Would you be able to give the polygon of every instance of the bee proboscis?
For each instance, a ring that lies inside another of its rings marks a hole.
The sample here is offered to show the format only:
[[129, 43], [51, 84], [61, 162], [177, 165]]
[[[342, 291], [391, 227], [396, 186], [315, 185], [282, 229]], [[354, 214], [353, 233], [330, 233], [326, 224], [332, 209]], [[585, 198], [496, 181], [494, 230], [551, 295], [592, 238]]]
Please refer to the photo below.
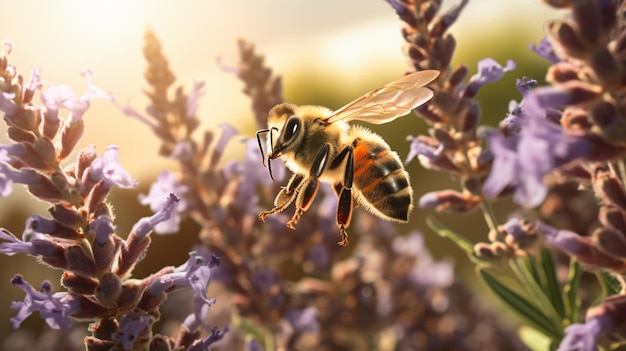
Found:
[[[338, 199], [336, 223], [339, 228], [341, 239], [338, 244], [343, 246], [348, 244], [347, 228], [351, 220], [354, 200], [379, 218], [402, 223], [407, 222], [413, 206], [413, 196], [408, 174], [398, 156], [380, 136], [363, 127], [346, 123], [355, 120], [378, 124], [383, 124], [405, 115], [418, 106], [426, 102], [433, 96], [433, 92], [425, 86], [438, 77], [439, 71], [427, 70], [412, 73], [364, 95], [334, 112], [326, 107], [283, 103], [271, 108], [268, 118], [268, 128], [256, 132], [264, 164], [267, 158], [269, 173], [272, 178], [270, 160], [280, 157], [293, 174], [286, 187], [281, 190], [274, 201], [274, 208], [260, 213], [259, 218], [264, 221], [268, 216], [282, 211], [295, 200], [296, 211], [286, 226], [293, 229], [302, 215], [310, 206], [317, 193], [321, 181], [332, 184]], [[261, 134], [269, 133], [266, 145], [268, 154], [263, 157]]]

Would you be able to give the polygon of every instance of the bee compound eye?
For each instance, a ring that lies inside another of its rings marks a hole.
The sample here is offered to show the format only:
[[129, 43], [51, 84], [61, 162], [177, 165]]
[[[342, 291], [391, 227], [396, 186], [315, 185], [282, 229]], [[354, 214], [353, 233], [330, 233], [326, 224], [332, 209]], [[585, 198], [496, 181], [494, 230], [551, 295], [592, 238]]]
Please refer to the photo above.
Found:
[[297, 133], [300, 126], [300, 120], [299, 118], [295, 116], [291, 116], [288, 120], [285, 127], [284, 134], [284, 140], [287, 141], [291, 140], [295, 135]]

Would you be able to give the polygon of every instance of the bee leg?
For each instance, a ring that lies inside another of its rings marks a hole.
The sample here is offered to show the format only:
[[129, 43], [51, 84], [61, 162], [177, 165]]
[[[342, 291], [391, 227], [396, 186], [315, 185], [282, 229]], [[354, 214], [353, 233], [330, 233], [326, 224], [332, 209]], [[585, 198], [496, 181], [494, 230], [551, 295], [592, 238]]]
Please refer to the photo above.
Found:
[[333, 187], [334, 192], [337, 198], [339, 198], [340, 195], [343, 188], [343, 184], [340, 182], [338, 182], [334, 184]]
[[305, 179], [298, 193], [295, 212], [291, 220], [286, 224], [289, 228], [294, 229], [301, 216], [311, 205], [319, 189], [319, 178], [325, 168], [330, 150], [330, 146], [326, 143], [318, 153], [311, 168], [309, 176]]
[[348, 243], [348, 235], [346, 229], [350, 225], [353, 208], [353, 199], [351, 191], [353, 180], [354, 171], [353, 156], [354, 150], [352, 145], [344, 149], [331, 164], [331, 168], [338, 167], [342, 160], [347, 156], [346, 166], [345, 167], [343, 187], [339, 195], [337, 210], [336, 223], [340, 230], [341, 241], [337, 242], [341, 246], [346, 246]]
[[277, 196], [274, 201], [274, 208], [268, 211], [264, 211], [259, 213], [259, 217], [263, 222], [268, 216], [282, 211], [292, 203], [296, 196], [304, 178], [304, 176], [300, 174], [294, 174], [291, 178], [286, 187], [281, 190]]

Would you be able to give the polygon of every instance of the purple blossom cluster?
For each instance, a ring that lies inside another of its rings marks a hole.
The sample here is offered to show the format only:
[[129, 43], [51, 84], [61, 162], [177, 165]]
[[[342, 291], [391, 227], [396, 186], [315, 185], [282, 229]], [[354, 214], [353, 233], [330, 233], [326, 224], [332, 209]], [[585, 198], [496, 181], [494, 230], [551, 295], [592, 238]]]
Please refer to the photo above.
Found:
[[[5, 229], [0, 230], [0, 252], [9, 256], [24, 252], [49, 268], [60, 271], [62, 291], [55, 292], [47, 280], [36, 289], [19, 273], [9, 282], [24, 291], [25, 298], [10, 305], [16, 312], [10, 323], [16, 329], [36, 311], [51, 329], [68, 329], [77, 322], [90, 323], [82, 348], [89, 350], [515, 350], [541, 349], [536, 341], [517, 333], [484, 305], [455, 274], [451, 260], [436, 260], [426, 247], [420, 231], [402, 235], [396, 226], [357, 209], [353, 221], [354, 239], [347, 248], [336, 245], [336, 194], [330, 186], [321, 186], [320, 194], [294, 230], [284, 226], [290, 216], [279, 213], [262, 222], [257, 214], [270, 207], [288, 172], [280, 160], [271, 160], [273, 180], [267, 173], [255, 138], [246, 137], [230, 124], [219, 125], [219, 130], [199, 131], [198, 109], [205, 82], [194, 82], [188, 91], [177, 83], [156, 34], [146, 31], [143, 52], [148, 66], [145, 74], [149, 104], [143, 112], [116, 103], [112, 95], [94, 86], [91, 72], [85, 71], [87, 89], [80, 97], [65, 85], [43, 87], [40, 70], [34, 70], [28, 83], [9, 62], [10, 42], [0, 54], [0, 103], [10, 143], [0, 146], [0, 195], [9, 197], [15, 184], [23, 184], [34, 197], [49, 204], [49, 217], [31, 215], [20, 238]], [[417, 159], [425, 169], [451, 174], [459, 188], [434, 190], [420, 196], [418, 206], [456, 214], [481, 211], [488, 228], [483, 242], [473, 242], [430, 218], [429, 227], [464, 250], [488, 289], [523, 320], [548, 349], [587, 350], [619, 346], [624, 337], [626, 246], [626, 187], [624, 99], [626, 80], [624, 2], [620, 0], [544, 0], [549, 5], [571, 11], [569, 18], [546, 23], [546, 38], [530, 49], [551, 63], [545, 78], [550, 85], [539, 87], [536, 80], [522, 76], [515, 84], [523, 99], [510, 102], [507, 115], [496, 128], [481, 126], [480, 88], [516, 71], [513, 59], [501, 64], [490, 58], [478, 62], [477, 73], [471, 76], [467, 65], [451, 66], [457, 40], [448, 31], [470, 0], [441, 12], [441, 0], [386, 0], [403, 24], [404, 51], [413, 71], [436, 69], [441, 74], [429, 87], [435, 93], [431, 101], [415, 110], [428, 126], [428, 135], [413, 136], [406, 164]], [[174, 160], [177, 169], [161, 171], [147, 193], [139, 195], [138, 203], [149, 206], [155, 215], [139, 219], [125, 238], [117, 234], [116, 214], [108, 200], [112, 188], [134, 188], [138, 183], [121, 165], [117, 145], [108, 146], [99, 156], [95, 145], [76, 150], [85, 128], [84, 118], [93, 99], [109, 100], [125, 115], [141, 122], [160, 141], [159, 156]], [[260, 130], [267, 127], [268, 110], [282, 102], [282, 80], [269, 68], [251, 43], [239, 41], [239, 63], [222, 68], [242, 80], [244, 93], [251, 98], [253, 121]], [[177, 233], [186, 219], [200, 226], [199, 242], [182, 265], [161, 267], [145, 278], [131, 277], [136, 265], [146, 254], [153, 233]], [[193, 308], [172, 335], [154, 333], [158, 323], [169, 321], [163, 305], [179, 290], [189, 290]], [[493, 206], [509, 197], [520, 209], [504, 220], [495, 214]], [[225, 149], [239, 140], [245, 148], [243, 159], [224, 160]], [[594, 302], [587, 285], [599, 283], [602, 293]]]
[[[223, 336], [223, 332], [208, 325], [206, 319], [207, 308], [216, 302], [206, 296], [213, 269], [220, 264], [216, 256], [203, 257], [193, 253], [187, 262], [178, 267], [166, 267], [145, 278], [131, 278], [134, 267], [145, 255], [154, 229], [175, 217], [180, 198], [172, 192], [158, 194], [160, 202], [153, 216], [140, 219], [124, 239], [116, 233], [115, 214], [107, 199], [112, 188], [133, 188], [138, 182], [121, 166], [117, 145], [110, 146], [99, 156], [94, 146], [74, 150], [84, 132], [84, 117], [93, 99], [113, 100], [113, 96], [93, 84], [91, 72], [87, 72], [87, 89], [81, 96], [75, 94], [70, 87], [63, 85], [50, 86], [39, 94], [42, 106], [34, 102], [38, 91], [43, 89], [39, 70], [34, 70], [29, 82], [24, 83], [24, 77], [7, 61], [13, 45], [5, 41], [5, 48], [0, 54], [2, 109], [10, 143], [1, 145], [0, 175], [2, 196], [9, 196], [15, 184], [24, 184], [32, 196], [49, 204], [49, 218], [34, 214], [27, 219], [21, 238], [3, 228], [0, 232], [0, 253], [10, 256], [24, 252], [49, 268], [61, 271], [60, 282], [65, 291], [53, 292], [51, 283], [45, 280], [37, 290], [19, 273], [10, 282], [25, 292], [24, 301], [14, 301], [10, 307], [17, 312], [10, 321], [15, 330], [36, 311], [51, 329], [67, 329], [76, 321], [89, 322], [91, 334], [85, 337], [83, 348], [89, 350], [137, 350], [204, 350]], [[195, 321], [183, 324], [177, 338], [153, 334], [152, 327], [159, 319], [159, 307], [171, 292], [189, 288], [194, 292], [195, 302], [189, 318]], [[210, 336], [201, 337], [202, 330], [210, 330]], [[67, 162], [75, 150], [77, 160]]]
[[[624, 270], [626, 242], [626, 168], [624, 164], [624, 71], [624, 1], [597, 0], [545, 1], [548, 5], [571, 11], [570, 19], [548, 21], [545, 26], [546, 37], [530, 49], [551, 63], [546, 75], [548, 86], [537, 87], [537, 80], [524, 77], [517, 80], [517, 87], [522, 95], [522, 102], [511, 101], [507, 115], [497, 129], [479, 126], [480, 106], [475, 97], [482, 84], [495, 82], [506, 72], [516, 68], [512, 61], [503, 66], [489, 58], [478, 63], [478, 73], [466, 80], [469, 71], [465, 66], [449, 67], [455, 44], [452, 37], [438, 35], [452, 22], [468, 1], [461, 1], [448, 17], [424, 26], [440, 3], [436, 1], [389, 1], [405, 25], [402, 32], [406, 41], [405, 52], [415, 69], [441, 69], [441, 76], [431, 87], [436, 94], [430, 103], [419, 108], [419, 115], [429, 124], [429, 136], [414, 137], [407, 162], [416, 159], [427, 169], [451, 173], [458, 181], [460, 190], [448, 189], [429, 192], [419, 199], [420, 207], [455, 213], [465, 213], [479, 208], [490, 230], [486, 242], [474, 243], [433, 221], [430, 226], [440, 234], [455, 241], [478, 266], [480, 274], [494, 294], [543, 334], [551, 348], [562, 350], [597, 350], [623, 337]], [[596, 274], [601, 285], [608, 287], [593, 306], [570, 293], [579, 289], [580, 268]], [[493, 210], [496, 201], [510, 197], [521, 208], [502, 225]], [[498, 278], [494, 265], [500, 267], [508, 265], [512, 275], [519, 280], [528, 297], [521, 295]], [[569, 277], [559, 280], [555, 265], [555, 253], [569, 256]], [[586, 309], [586, 317], [578, 312]]]

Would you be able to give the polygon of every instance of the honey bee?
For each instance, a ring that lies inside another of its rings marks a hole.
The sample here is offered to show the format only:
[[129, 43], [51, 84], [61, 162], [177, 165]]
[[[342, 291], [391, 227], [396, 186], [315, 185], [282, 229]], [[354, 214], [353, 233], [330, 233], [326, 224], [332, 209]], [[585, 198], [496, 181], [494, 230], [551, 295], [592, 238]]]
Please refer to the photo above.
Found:
[[[269, 216], [282, 211], [295, 200], [295, 213], [286, 226], [294, 230], [301, 216], [310, 206], [318, 191], [320, 182], [331, 183], [338, 198], [336, 223], [340, 231], [341, 240], [337, 243], [342, 246], [349, 244], [346, 230], [351, 222], [354, 200], [377, 217], [394, 222], [406, 223], [413, 206], [413, 195], [408, 174], [398, 156], [380, 136], [361, 126], [348, 124], [349, 121], [358, 120], [376, 124], [387, 123], [410, 112], [418, 106], [426, 102], [433, 96], [433, 92], [425, 87], [439, 75], [439, 71], [426, 70], [410, 74], [370, 92], [335, 111], [319, 106], [298, 106], [288, 103], [279, 104], [269, 111], [268, 128], [256, 132], [264, 166], [266, 161], [269, 173], [273, 180], [270, 161], [280, 157], [284, 163], [294, 174], [275, 199], [273, 209], [259, 213], [259, 218], [264, 221]], [[263, 156], [261, 136], [269, 132], [266, 142], [267, 155]]]

